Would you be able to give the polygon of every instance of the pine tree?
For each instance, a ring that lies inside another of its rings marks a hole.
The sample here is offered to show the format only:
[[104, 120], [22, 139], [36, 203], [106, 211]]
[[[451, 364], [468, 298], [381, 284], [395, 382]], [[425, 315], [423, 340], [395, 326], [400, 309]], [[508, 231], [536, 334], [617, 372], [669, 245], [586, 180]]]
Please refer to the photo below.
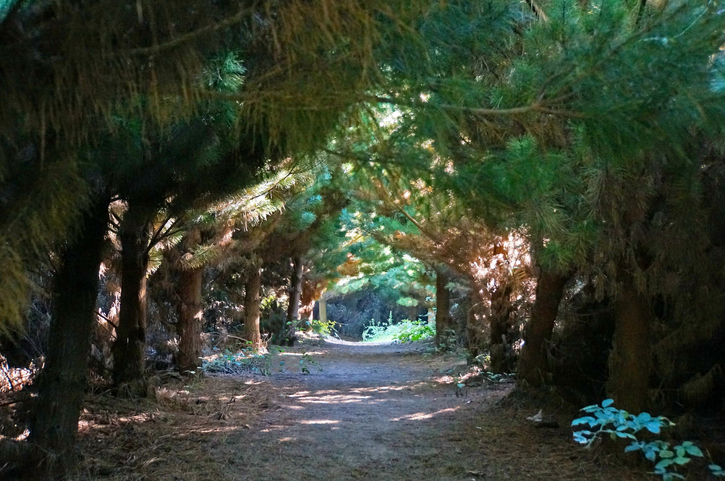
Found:
[[[718, 87], [722, 42], [721, 15], [713, 2], [675, 2], [656, 4], [626, 2], [576, 2], [563, 0], [549, 3], [527, 15], [513, 4], [490, 2], [477, 8], [463, 2], [450, 2], [425, 18], [418, 29], [439, 32], [398, 55], [391, 53], [392, 74], [402, 81], [376, 100], [398, 107], [403, 116], [396, 137], [430, 143], [445, 161], [437, 171], [435, 188], [453, 191], [489, 229], [522, 228], [529, 239], [541, 287], [533, 313], [529, 347], [537, 353], [525, 376], [535, 382], [545, 358], [539, 350], [549, 337], [564, 281], [574, 270], [594, 274], [599, 295], [613, 298], [617, 320], [615, 347], [611, 357], [609, 390], [619, 404], [636, 411], [647, 404], [651, 365], [652, 302], [655, 296], [690, 299], [663, 286], [661, 281], [684, 269], [694, 274], [698, 261], [673, 254], [679, 250], [654, 244], [655, 232], [671, 231], [679, 241], [699, 245], [684, 227], [698, 224], [677, 214], [700, 204], [694, 176], [701, 139], [720, 135], [724, 91]], [[501, 30], [476, 28], [482, 20], [504, 26]], [[432, 57], [437, 70], [419, 63]], [[656, 217], [672, 219], [672, 223], [655, 221]], [[702, 246], [694, 251], [703, 256]]]
[[[203, 4], [193, 0], [177, 2], [172, 10], [159, 3], [136, 3], [137, 9], [118, 2], [70, 5], [56, 3], [14, 2], [2, 18], [0, 75], [4, 97], [0, 112], [0, 130], [12, 139], [27, 131], [31, 146], [39, 151], [38, 162], [44, 162], [49, 153], [71, 152], [67, 165], [50, 158], [46, 162], [72, 176], [70, 181], [49, 192], [74, 209], [66, 216], [33, 216], [43, 236], [31, 244], [43, 248], [39, 254], [21, 243], [6, 244], [18, 278], [26, 262], [33, 262], [59, 239], [47, 228], [79, 218], [78, 212], [96, 212], [111, 196], [122, 193], [130, 203], [145, 202], [130, 198], [145, 185], [132, 181], [150, 178], [151, 171], [174, 184], [173, 168], [163, 162], [171, 156], [155, 156], [140, 179], [124, 166], [117, 181], [128, 182], [129, 190], [113, 189], [90, 151], [95, 151], [110, 130], [117, 126], [119, 117], [144, 120], [140, 122], [143, 140], [158, 135], [152, 147], [177, 126], [192, 123], [209, 99], [233, 105], [239, 119], [230, 129], [249, 142], [230, 151], [243, 154], [226, 156], [215, 172], [220, 180], [243, 167], [246, 153], [297, 152], [312, 150], [367, 87], [381, 80], [372, 67], [374, 50], [368, 47], [381, 39], [382, 28], [396, 28], [418, 9], [409, 2], [293, 2], [263, 5], [234, 2]], [[200, 85], [211, 57], [222, 51], [240, 51], [247, 71], [242, 92], [222, 93], [212, 85]], [[74, 435], [65, 428], [55, 434], [48, 417], [38, 416], [30, 440], [54, 448], [69, 449]], [[57, 332], [82, 333], [91, 328], [93, 312], [76, 317], [64, 314], [54, 320]], [[219, 185], [199, 184], [172, 190], [173, 197], [205, 200], [210, 194], [219, 195]], [[84, 362], [50, 368], [53, 363], [84, 357], [84, 351], [75, 349], [72, 354], [61, 353], [48, 359], [48, 370], [80, 369]], [[65, 252], [73, 252], [72, 245], [90, 245], [92, 230], [70, 224], [64, 231], [76, 233]], [[58, 296], [90, 297], [92, 282], [84, 282], [85, 291], [73, 293], [58, 288]], [[3, 293], [10, 315], [21, 313], [21, 307], [9, 303], [11, 297]], [[39, 406], [49, 402], [50, 383], [40, 395]], [[84, 197], [65, 187], [83, 185], [89, 194]], [[129, 337], [137, 347], [143, 328], [134, 329]], [[10, 218], [4, 229], [11, 236], [18, 226]], [[77, 409], [69, 404], [65, 418], [77, 417]], [[18, 155], [3, 158], [3, 167], [19, 159]], [[145, 228], [133, 229], [138, 236], [146, 236]], [[351, 37], [370, 41], [358, 43], [346, 42]], [[336, 92], [331, 98], [321, 86]], [[209, 129], [197, 128], [193, 132], [202, 133]], [[82, 330], [72, 327], [82, 322]]]

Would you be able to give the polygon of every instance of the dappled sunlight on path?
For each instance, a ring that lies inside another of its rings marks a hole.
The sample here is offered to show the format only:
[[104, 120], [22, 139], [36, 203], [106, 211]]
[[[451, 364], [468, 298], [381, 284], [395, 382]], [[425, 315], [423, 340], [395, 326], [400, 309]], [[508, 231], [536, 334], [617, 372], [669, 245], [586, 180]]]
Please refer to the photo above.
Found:
[[506, 397], [513, 385], [479, 382], [461, 389], [457, 386], [466, 376], [465, 361], [454, 355], [431, 355], [429, 345], [416, 343], [403, 345], [310, 341], [298, 347], [276, 350], [269, 361], [270, 375], [215, 375], [199, 381], [180, 381], [178, 386], [158, 387], [155, 399], [125, 401], [100, 397], [88, 404], [81, 436], [85, 460], [70, 481], [110, 480], [237, 481], [275, 481], [421, 480], [431, 481], [521, 480], [594, 481], [643, 479], [575, 447], [569, 429], [537, 430], [526, 420], [534, 407]]
[[[253, 438], [259, 453], [250, 452], [245, 458], [249, 471], [244, 479], [261, 479], [270, 462], [277, 467], [274, 479], [285, 480], [329, 479], [334, 480], [361, 479], [471, 479], [461, 456], [473, 455], [449, 443], [462, 439], [454, 416], [459, 409], [499, 398], [506, 391], [482, 390], [465, 397], [456, 396], [454, 385], [434, 382], [433, 377], [443, 369], [465, 364], [456, 357], [422, 357], [424, 346], [383, 343], [358, 343], [337, 340], [308, 348], [297, 348], [298, 352], [315, 353], [315, 368], [310, 368], [310, 374], [279, 372], [273, 374], [273, 382], [282, 389], [277, 398], [277, 408], [266, 415], [263, 421], [267, 425]], [[286, 350], [279, 357], [292, 354]]]

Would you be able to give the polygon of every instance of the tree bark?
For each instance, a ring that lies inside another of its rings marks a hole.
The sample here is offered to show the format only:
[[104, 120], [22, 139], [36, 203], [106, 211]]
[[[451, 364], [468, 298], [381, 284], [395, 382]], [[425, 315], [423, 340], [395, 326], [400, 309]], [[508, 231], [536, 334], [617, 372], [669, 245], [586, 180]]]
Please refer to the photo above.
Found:
[[436, 332], [435, 341], [438, 348], [443, 347], [447, 339], [449, 329], [452, 328], [450, 313], [450, 293], [447, 288], [448, 278], [442, 269], [436, 269]]
[[475, 282], [471, 282], [471, 290], [469, 294], [469, 307], [466, 318], [466, 346], [469, 353], [470, 361], [482, 353], [483, 348], [485, 341], [484, 337], [483, 318], [481, 311], [483, 302], [478, 287]]
[[534, 387], [540, 387], [545, 381], [546, 375], [549, 371], [548, 366], [547, 346], [551, 338], [564, 290], [565, 285], [570, 276], [548, 271], [542, 269], [538, 277], [535, 294], [535, 298], [530, 319], [525, 332], [524, 343], [518, 365], [518, 378]]
[[489, 320], [490, 330], [490, 351], [491, 363], [490, 368], [493, 373], [503, 373], [509, 370], [511, 366], [507, 358], [507, 348], [510, 342], [508, 338], [509, 318], [511, 310], [510, 300], [511, 290], [509, 285], [504, 284], [495, 289], [491, 296], [491, 311]]
[[652, 366], [650, 335], [652, 312], [650, 304], [646, 296], [639, 292], [631, 274], [627, 272], [621, 272], [619, 276], [622, 290], [615, 302], [615, 328], [613, 348], [609, 358], [609, 377], [607, 383], [607, 394], [614, 399], [617, 407], [637, 414], [647, 409], [649, 402], [649, 383]]
[[[202, 342], [201, 335], [203, 326], [202, 295], [202, 289], [204, 269], [200, 268], [185, 269], [179, 268], [178, 302], [177, 307], [179, 343], [179, 351], [176, 360], [177, 367], [180, 372], [194, 371], [201, 365], [200, 358], [202, 351]], [[201, 243], [201, 231], [197, 228], [191, 228], [186, 234], [182, 242], [183, 250], [188, 252]]]
[[[99, 271], [102, 249], [107, 228], [108, 214], [108, 199], [104, 197], [94, 201], [92, 207], [82, 215], [80, 232], [76, 238], [68, 243], [61, 256], [61, 265], [54, 279], [54, 314], [49, 333], [50, 342], [44, 368], [38, 379], [38, 395], [33, 408], [29, 441], [43, 451], [61, 454], [57, 459], [62, 465], [50, 466], [45, 462], [31, 466], [33, 471], [28, 479], [46, 479], [54, 469], [57, 476], [66, 466], [62, 466], [72, 458], [69, 453], [74, 447], [77, 433], [80, 411], [83, 403], [92, 328], [95, 322]], [[45, 455], [46, 461], [54, 458]]]
[[249, 276], [245, 285], [244, 310], [244, 338], [249, 341], [254, 349], [258, 349], [262, 347], [260, 328], [261, 304], [260, 294], [261, 284], [261, 269], [258, 267], [254, 267], [249, 271]]
[[301, 283], [302, 285], [300, 300], [299, 315], [300, 319], [304, 319], [310, 322], [306, 325], [309, 327], [313, 318], [315, 300], [319, 293], [317, 283], [308, 279]]
[[148, 251], [150, 236], [150, 211], [130, 201], [129, 206], [122, 220], [119, 234], [122, 250], [122, 274], [119, 322], [116, 341], [113, 348], [114, 367], [113, 380], [116, 387], [124, 384], [133, 385], [133, 391], [146, 392], [142, 387], [145, 367], [145, 349], [147, 318], [146, 276], [149, 258]]
[[202, 343], [202, 331], [204, 322], [202, 306], [202, 289], [204, 268], [193, 269], [181, 271], [179, 281], [178, 328], [179, 338], [179, 352], [177, 358], [177, 365], [180, 372], [194, 371], [201, 365]]
[[292, 346], [296, 340], [296, 325], [299, 319], [299, 308], [302, 286], [302, 280], [303, 266], [301, 256], [296, 256], [293, 260], [293, 274], [290, 282], [289, 303], [287, 317], [287, 328], [285, 337], [283, 341], [287, 346]]

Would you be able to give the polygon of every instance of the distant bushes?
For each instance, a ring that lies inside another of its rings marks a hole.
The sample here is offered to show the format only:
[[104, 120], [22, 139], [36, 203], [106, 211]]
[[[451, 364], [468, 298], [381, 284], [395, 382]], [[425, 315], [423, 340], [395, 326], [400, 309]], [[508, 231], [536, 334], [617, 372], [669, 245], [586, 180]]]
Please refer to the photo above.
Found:
[[362, 337], [365, 342], [397, 341], [404, 342], [408, 342], [428, 339], [435, 336], [435, 325], [420, 321], [413, 321], [406, 319], [398, 323], [392, 324], [392, 315], [387, 322], [377, 323], [374, 322], [367, 327], [363, 333]]

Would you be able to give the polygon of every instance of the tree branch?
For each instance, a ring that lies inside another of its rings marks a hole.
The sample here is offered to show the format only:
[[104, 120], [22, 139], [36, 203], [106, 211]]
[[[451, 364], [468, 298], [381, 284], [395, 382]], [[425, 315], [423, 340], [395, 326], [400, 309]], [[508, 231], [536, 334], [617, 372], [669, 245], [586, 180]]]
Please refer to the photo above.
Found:
[[233, 16], [219, 22], [195, 30], [163, 43], [149, 47], [145, 47], [135, 48], [125, 52], [130, 55], [154, 55], [167, 50], [172, 49], [203, 36], [233, 25], [240, 22], [246, 15], [254, 11], [254, 8], [244, 8]]
[[534, 112], [543, 113], [565, 117], [576, 118], [584, 118], [584, 114], [577, 112], [553, 109], [546, 106], [538, 101], [530, 105], [505, 109], [496, 109], [469, 107], [459, 106], [447, 104], [435, 104], [424, 102], [413, 102], [395, 99], [390, 97], [373, 96], [368, 98], [377, 102], [411, 107], [416, 108], [435, 108], [444, 110], [464, 112], [482, 116], [506, 116], [519, 115]]
[[107, 321], [112, 326], [116, 329], [118, 329], [118, 326], [106, 316], [100, 312], [97, 311], [96, 314], [101, 318]]
[[[151, 250], [163, 237], [161, 234], [166, 226], [166, 225], [172, 218], [171, 214], [167, 216], [155, 231], [151, 237], [149, 241], [148, 246], [146, 250], [147, 255]], [[169, 227], [167, 231], [172, 229], [178, 222], [178, 219], [175, 219]]]

